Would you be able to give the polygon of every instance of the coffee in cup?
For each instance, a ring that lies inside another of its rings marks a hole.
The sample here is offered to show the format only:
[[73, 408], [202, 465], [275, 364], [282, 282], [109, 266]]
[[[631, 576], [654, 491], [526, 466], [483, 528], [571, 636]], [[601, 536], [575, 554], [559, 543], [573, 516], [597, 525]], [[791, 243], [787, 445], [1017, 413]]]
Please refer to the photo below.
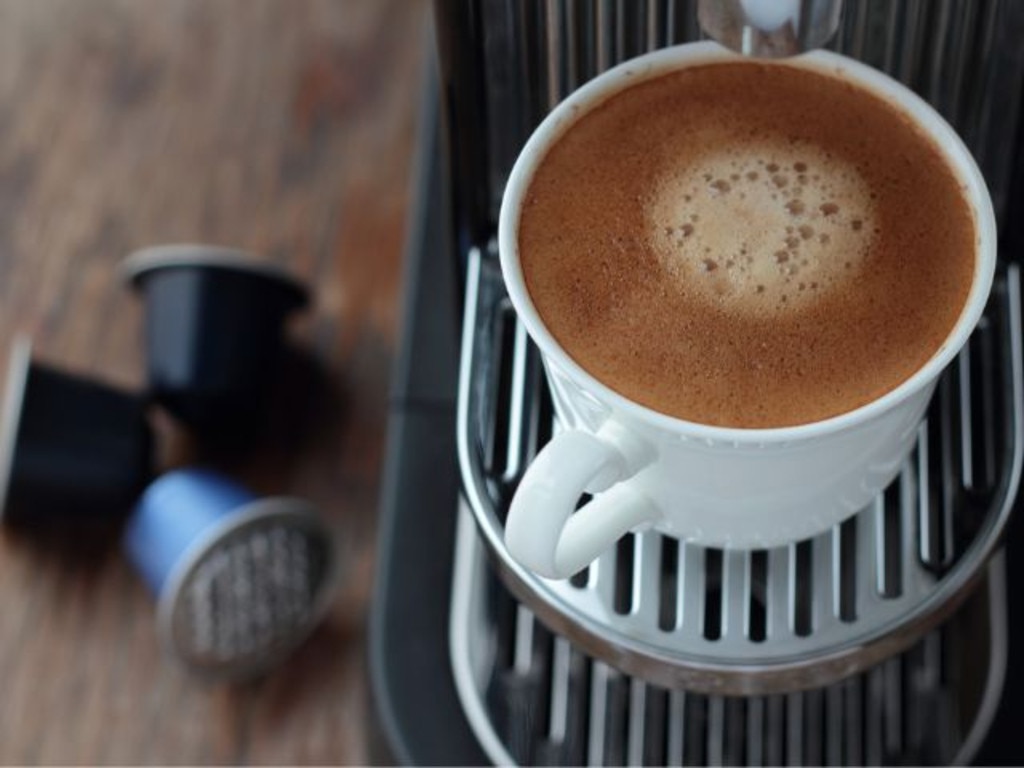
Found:
[[841, 76], [782, 63], [728, 59], [645, 79], [608, 97], [572, 124], [546, 151], [529, 184], [518, 227], [520, 258], [527, 288], [545, 325], [568, 354], [597, 379], [633, 401], [674, 417], [704, 424], [745, 428], [781, 427], [809, 423], [856, 409], [900, 385], [925, 363], [943, 343], [963, 310], [975, 265], [976, 225], [964, 188], [933, 138], [890, 101]]
[[649, 528], [705, 547], [768, 548], [817, 535], [870, 503], [898, 474], [914, 444], [937, 379], [965, 342], [983, 312], [996, 268], [996, 226], [984, 179], [960, 138], [927, 103], [897, 82], [861, 63], [823, 50], [778, 63], [744, 60], [712, 43], [695, 43], [647, 54], [600, 75], [560, 103], [529, 138], [509, 177], [499, 219], [498, 244], [504, 282], [518, 317], [540, 350], [560, 428], [534, 459], [516, 489], [505, 524], [505, 544], [518, 563], [542, 576], [565, 577], [590, 563], [627, 531]]

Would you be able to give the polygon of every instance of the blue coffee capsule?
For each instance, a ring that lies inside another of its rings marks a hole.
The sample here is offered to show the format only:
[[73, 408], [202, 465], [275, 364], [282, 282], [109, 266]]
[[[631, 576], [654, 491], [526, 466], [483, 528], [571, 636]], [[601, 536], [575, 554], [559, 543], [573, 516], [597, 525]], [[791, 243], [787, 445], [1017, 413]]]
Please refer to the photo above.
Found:
[[256, 428], [259, 416], [265, 408], [269, 385], [282, 358], [285, 321], [290, 314], [308, 305], [308, 289], [283, 269], [237, 250], [200, 244], [155, 246], [134, 252], [122, 264], [122, 274], [143, 298], [148, 389], [155, 400], [206, 440], [239, 440]]
[[337, 561], [333, 538], [323, 520], [305, 500], [283, 497], [262, 498], [220, 474], [207, 469], [191, 468], [172, 471], [151, 483], [138, 502], [125, 530], [124, 545], [127, 555], [158, 600], [157, 617], [159, 635], [166, 649], [193, 670], [214, 677], [239, 678], [260, 674], [283, 659], [311, 632], [326, 610], [336, 582]]
[[89, 525], [124, 520], [151, 475], [152, 433], [146, 417], [145, 399], [87, 378], [50, 367], [33, 360], [32, 345], [27, 336], [15, 339], [8, 361], [0, 422], [0, 515], [5, 523], [27, 528], [52, 525]]

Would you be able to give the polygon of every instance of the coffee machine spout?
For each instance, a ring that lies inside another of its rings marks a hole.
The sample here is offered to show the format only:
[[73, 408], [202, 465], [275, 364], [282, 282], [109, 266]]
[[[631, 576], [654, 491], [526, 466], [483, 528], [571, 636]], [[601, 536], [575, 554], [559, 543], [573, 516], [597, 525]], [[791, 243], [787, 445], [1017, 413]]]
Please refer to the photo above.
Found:
[[765, 57], [782, 57], [796, 55], [825, 45], [838, 29], [842, 0], [699, 0], [698, 15], [700, 25], [705, 34], [725, 46], [745, 55]]

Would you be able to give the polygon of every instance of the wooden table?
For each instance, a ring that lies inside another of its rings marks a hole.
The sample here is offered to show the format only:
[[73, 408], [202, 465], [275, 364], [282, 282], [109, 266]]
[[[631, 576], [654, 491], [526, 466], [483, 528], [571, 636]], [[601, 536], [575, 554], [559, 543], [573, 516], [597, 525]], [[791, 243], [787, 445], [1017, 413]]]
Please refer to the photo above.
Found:
[[[41, 359], [134, 390], [144, 385], [139, 302], [119, 283], [115, 265], [133, 248], [165, 242], [198, 241], [242, 247], [287, 266], [315, 287], [316, 307], [290, 331], [322, 371], [314, 394], [299, 393], [296, 404], [310, 430], [293, 429], [257, 457], [237, 458], [235, 470], [259, 490], [304, 495], [326, 512], [342, 540], [343, 585], [330, 618], [289, 662], [261, 682], [234, 686], [203, 684], [160, 654], [154, 625], [154, 601], [109, 539], [59, 535], [42, 538], [3, 533], [0, 548], [0, 763], [351, 763], [371, 760], [365, 640], [390, 368], [396, 343], [397, 301], [416, 117], [430, 16], [425, 0], [6, 0], [0, 4], [0, 361], [15, 333], [28, 333]], [[163, 466], [182, 461], [198, 449], [165, 422], [161, 432]]]

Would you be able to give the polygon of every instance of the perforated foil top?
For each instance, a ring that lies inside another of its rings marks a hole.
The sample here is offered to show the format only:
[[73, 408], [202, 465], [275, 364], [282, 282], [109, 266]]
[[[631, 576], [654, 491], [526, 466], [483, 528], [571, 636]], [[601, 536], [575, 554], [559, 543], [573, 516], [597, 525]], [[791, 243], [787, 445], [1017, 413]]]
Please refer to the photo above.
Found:
[[324, 613], [335, 582], [335, 557], [330, 534], [313, 512], [299, 501], [284, 499], [273, 499], [260, 502], [211, 532], [185, 556], [170, 579], [159, 606], [162, 639], [174, 655], [196, 671], [220, 677], [244, 677], [264, 671], [296, 647], [308, 635]]

